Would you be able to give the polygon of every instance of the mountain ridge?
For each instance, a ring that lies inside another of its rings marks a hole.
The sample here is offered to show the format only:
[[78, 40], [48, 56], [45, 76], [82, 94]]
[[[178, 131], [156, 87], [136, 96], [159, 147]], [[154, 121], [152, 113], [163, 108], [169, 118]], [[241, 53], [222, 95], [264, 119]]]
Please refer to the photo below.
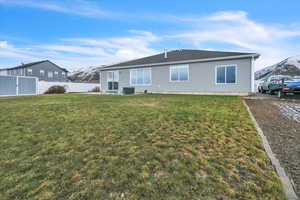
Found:
[[264, 68], [255, 72], [255, 80], [259, 80], [268, 78], [269, 76], [276, 75], [283, 75], [296, 76], [300, 76], [300, 57], [299, 55], [297, 56], [290, 57], [278, 63]]
[[82, 68], [81, 68], [70, 73], [68, 77], [70, 81], [74, 82], [91, 83], [99, 83], [100, 81], [100, 70], [105, 66], [103, 65], [101, 66], [97, 66], [99, 67], [93, 66]]

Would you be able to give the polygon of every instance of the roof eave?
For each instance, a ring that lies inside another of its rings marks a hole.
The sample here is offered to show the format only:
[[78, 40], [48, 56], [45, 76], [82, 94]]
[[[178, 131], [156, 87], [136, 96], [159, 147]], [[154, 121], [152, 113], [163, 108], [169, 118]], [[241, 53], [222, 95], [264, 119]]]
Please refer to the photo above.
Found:
[[255, 58], [255, 59], [259, 58], [260, 55], [256, 53], [254, 53], [252, 54], [243, 55], [235, 56], [218, 57], [214, 58], [199, 59], [191, 60], [185, 60], [169, 62], [155, 63], [144, 64], [138, 65], [117, 66], [112, 67], [108, 66], [100, 70], [103, 71], [119, 69], [134, 68], [142, 67], [157, 66], [173, 64], [183, 64], [187, 63], [204, 62], [214, 61], [223, 60], [237, 59], [248, 58]]

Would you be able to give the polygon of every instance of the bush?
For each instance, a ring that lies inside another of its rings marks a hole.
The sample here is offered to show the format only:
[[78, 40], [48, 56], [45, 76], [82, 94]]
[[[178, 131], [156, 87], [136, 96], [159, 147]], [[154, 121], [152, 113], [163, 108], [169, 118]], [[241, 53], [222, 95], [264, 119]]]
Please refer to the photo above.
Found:
[[66, 92], [66, 90], [64, 86], [54, 85], [56, 86], [52, 86], [44, 93], [47, 94], [62, 94]]
[[100, 87], [96, 87], [92, 89], [91, 92], [100, 92]]

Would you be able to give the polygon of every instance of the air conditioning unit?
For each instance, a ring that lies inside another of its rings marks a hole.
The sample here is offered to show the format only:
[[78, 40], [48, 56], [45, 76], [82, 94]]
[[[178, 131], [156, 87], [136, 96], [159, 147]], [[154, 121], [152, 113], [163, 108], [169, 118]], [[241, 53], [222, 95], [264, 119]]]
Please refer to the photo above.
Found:
[[135, 88], [133, 87], [124, 87], [123, 90], [123, 94], [126, 95], [130, 95], [135, 94]]

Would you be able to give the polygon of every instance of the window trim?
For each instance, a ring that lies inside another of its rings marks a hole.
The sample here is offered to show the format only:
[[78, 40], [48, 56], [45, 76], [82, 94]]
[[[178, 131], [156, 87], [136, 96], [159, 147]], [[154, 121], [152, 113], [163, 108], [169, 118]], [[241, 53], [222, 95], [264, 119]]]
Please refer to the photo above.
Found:
[[[129, 82], [130, 86], [151, 86], [152, 84], [152, 67], [148, 67], [144, 68], [138, 68], [130, 69], [129, 71], [130, 77]], [[132, 71], [138, 70], [142, 70], [140, 69], [149, 69], [150, 71], [150, 83], [148, 84], [132, 84]]]
[[[237, 78], [237, 68], [238, 68], [237, 64], [227, 64], [225, 65], [216, 65], [215, 68], [215, 84], [218, 85], [236, 85], [238, 83]], [[226, 83], [227, 74], [227, 70], [226, 68], [229, 67], [235, 67], [235, 83]], [[217, 80], [217, 69], [222, 67], [225, 67], [225, 83], [218, 83]]]
[[[169, 66], [169, 82], [189, 82], [190, 79], [189, 70], [190, 72], [189, 68], [190, 68], [189, 64], [182, 64], [180, 65], [173, 65]], [[171, 73], [171, 69], [174, 68], [172, 69], [177, 68], [184, 68], [182, 67], [187, 67], [187, 72], [188, 72], [187, 76], [187, 80], [172, 80]]]

